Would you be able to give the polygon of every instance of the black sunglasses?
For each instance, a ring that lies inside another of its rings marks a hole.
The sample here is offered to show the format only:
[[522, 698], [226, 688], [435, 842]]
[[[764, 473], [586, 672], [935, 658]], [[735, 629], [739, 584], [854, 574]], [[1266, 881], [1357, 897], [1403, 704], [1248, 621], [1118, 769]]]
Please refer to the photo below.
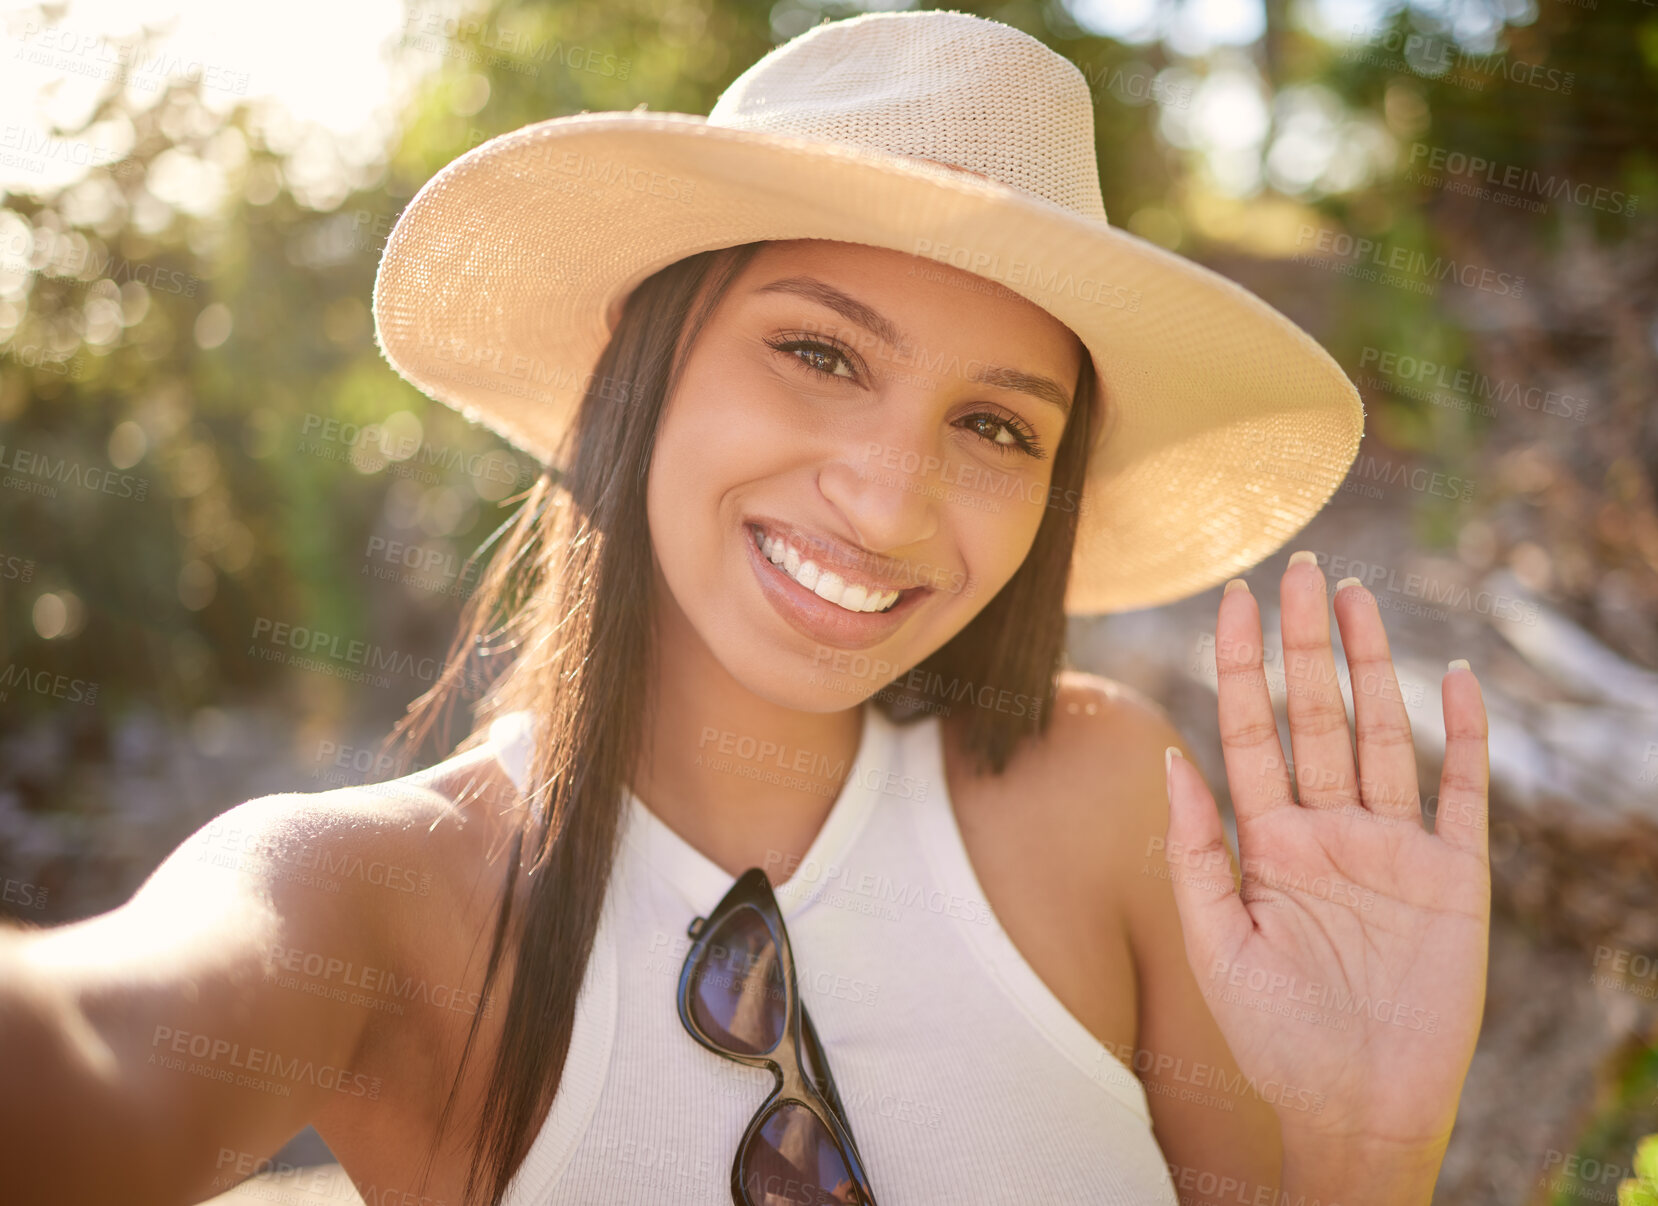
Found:
[[799, 997], [789, 939], [765, 872], [756, 866], [742, 873], [708, 918], [696, 917], [686, 930], [694, 940], [681, 972], [677, 1003], [682, 1024], [699, 1043], [717, 1054], [749, 1066], [770, 1068], [778, 1081], [753, 1117], [736, 1149], [731, 1184], [734, 1206], [876, 1206], [819, 1038]]

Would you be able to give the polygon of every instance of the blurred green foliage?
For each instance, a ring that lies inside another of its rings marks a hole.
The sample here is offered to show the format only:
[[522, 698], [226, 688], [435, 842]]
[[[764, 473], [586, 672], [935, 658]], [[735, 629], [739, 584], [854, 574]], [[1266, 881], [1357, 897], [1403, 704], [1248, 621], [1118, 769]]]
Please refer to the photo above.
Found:
[[1615, 1184], [1619, 1206], [1630, 1206], [1623, 1184], [1617, 1184], [1626, 1173], [1634, 1172], [1633, 1184], [1645, 1182], [1645, 1191], [1658, 1190], [1658, 1135], [1650, 1134], [1658, 1123], [1658, 1032], [1630, 1036], [1610, 1060], [1595, 1115], [1583, 1131], [1575, 1151], [1560, 1161], [1546, 1200], [1550, 1206], [1571, 1206], [1582, 1201], [1607, 1201]]
[[[409, 108], [380, 173], [321, 211], [288, 186], [288, 164], [241, 108], [222, 123], [204, 113], [195, 85], [173, 83], [160, 103], [135, 111], [114, 80], [93, 120], [125, 110], [136, 134], [129, 156], [90, 173], [113, 201], [91, 218], [71, 194], [5, 196], [0, 221], [23, 283], [0, 307], [0, 444], [76, 475], [52, 495], [0, 488], [0, 665], [97, 685], [99, 708], [71, 710], [75, 725], [96, 731], [132, 702], [177, 714], [293, 678], [249, 651], [260, 621], [305, 625], [338, 639], [441, 652], [458, 608], [456, 594], [367, 577], [369, 541], [402, 539], [459, 559], [500, 521], [501, 484], [471, 475], [424, 476], [341, 438], [316, 440], [329, 420], [419, 435], [425, 446], [472, 452], [501, 445], [399, 380], [375, 351], [368, 307], [378, 254], [401, 206], [443, 165], [483, 139], [553, 115], [639, 106], [704, 114], [728, 81], [786, 35], [857, 9], [792, 0], [638, 0], [612, 5], [508, 2], [478, 12], [481, 28], [513, 33], [513, 50], [450, 38]], [[1231, 273], [1307, 326], [1351, 372], [1372, 348], [1400, 350], [1453, 367], [1480, 368], [1482, 347], [1517, 337], [1548, 348], [1544, 361], [1597, 361], [1596, 382], [1625, 391], [1640, 366], [1604, 332], [1561, 328], [1538, 289], [1521, 318], [1493, 319], [1459, 292], [1383, 288], [1289, 259], [1311, 229], [1331, 227], [1408, 255], [1452, 256], [1532, 275], [1581, 250], [1585, 231], [1600, 245], [1650, 247], [1658, 189], [1653, 116], [1658, 113], [1658, 10], [1614, 0], [1593, 9], [1543, 0], [1527, 24], [1506, 24], [1490, 57], [1465, 50], [1444, 32], [1452, 9], [1399, 8], [1380, 37], [1420, 43], [1417, 56], [1321, 40], [1269, 2], [1266, 35], [1246, 53], [1270, 101], [1262, 156], [1273, 159], [1301, 104], [1335, 105], [1342, 137], [1391, 140], [1392, 152], [1346, 183], [1312, 182], [1231, 199], [1215, 189], [1202, 150], [1164, 137], [1226, 56], [1183, 58], [1161, 42], [1133, 46], [1087, 33], [1058, 0], [963, 5], [1034, 33], [1076, 62], [1094, 90], [1103, 193], [1114, 222]], [[1612, 449], [1567, 470], [1586, 482], [1583, 506], [1596, 538], [1595, 566], [1624, 570], [1626, 596], [1658, 613], [1658, 530], [1652, 504], [1658, 441], [1650, 415], [1604, 396], [1594, 421]], [[1633, 214], [1554, 204], [1545, 215], [1478, 204], [1411, 179], [1414, 146], [1441, 147], [1638, 196]], [[1366, 444], [1469, 475], [1506, 410], [1489, 419], [1396, 392], [1365, 391], [1373, 422]], [[180, 151], [222, 165], [233, 186], [223, 213], [134, 220], [158, 204], [144, 188], [160, 157]], [[304, 707], [396, 710], [428, 683], [402, 682], [372, 693], [307, 676]], [[1429, 494], [1406, 500], [1425, 545], [1452, 546], [1470, 510]], [[62, 695], [30, 689], [0, 697], [0, 728], [64, 706]], [[1593, 585], [1581, 572], [1557, 585], [1588, 608]], [[521, 484], [538, 469], [526, 457], [504, 452]], [[574, 68], [557, 51], [575, 45], [592, 53]]]
[[1637, 1146], [1632, 1168], [1637, 1176], [1621, 1181], [1618, 1188], [1618, 1206], [1658, 1206], [1658, 1133], [1644, 1137]]

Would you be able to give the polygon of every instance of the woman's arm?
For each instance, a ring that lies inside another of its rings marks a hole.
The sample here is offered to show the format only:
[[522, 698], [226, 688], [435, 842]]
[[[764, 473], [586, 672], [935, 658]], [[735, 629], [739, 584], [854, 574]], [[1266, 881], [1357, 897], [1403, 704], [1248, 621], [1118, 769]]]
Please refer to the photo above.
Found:
[[7, 1201], [27, 1206], [120, 1202], [127, 1206], [192, 1203], [225, 1186], [237, 1163], [270, 1155], [328, 1104], [343, 1097], [374, 1100], [391, 1089], [353, 1061], [373, 1012], [277, 984], [283, 962], [294, 966], [294, 951], [380, 967], [386, 890], [356, 877], [341, 876], [329, 892], [316, 871], [323, 858], [353, 857], [361, 840], [339, 806], [339, 793], [252, 800], [216, 819], [179, 846], [124, 906], [82, 922], [39, 931], [0, 926], [0, 1157]]

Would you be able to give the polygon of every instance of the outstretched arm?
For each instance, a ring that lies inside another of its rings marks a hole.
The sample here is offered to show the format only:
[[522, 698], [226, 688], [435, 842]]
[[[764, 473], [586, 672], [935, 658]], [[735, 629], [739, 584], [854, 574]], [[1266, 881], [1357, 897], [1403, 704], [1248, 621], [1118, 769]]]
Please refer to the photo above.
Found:
[[[368, 1014], [320, 996], [275, 988], [272, 975], [281, 951], [323, 951], [382, 966], [370, 902], [330, 896], [288, 877], [264, 874], [250, 848], [290, 854], [320, 841], [305, 798], [274, 797], [246, 803], [216, 819], [179, 847], [125, 905], [85, 921], [39, 931], [0, 926], [0, 1082], [14, 1090], [0, 1094], [0, 1168], [5, 1168], [5, 1200], [23, 1206], [118, 1202], [139, 1206], [201, 1200], [251, 1161], [269, 1156], [339, 1094], [378, 1092], [378, 1085], [355, 1062]], [[348, 928], [337, 923], [341, 913], [358, 919]]]

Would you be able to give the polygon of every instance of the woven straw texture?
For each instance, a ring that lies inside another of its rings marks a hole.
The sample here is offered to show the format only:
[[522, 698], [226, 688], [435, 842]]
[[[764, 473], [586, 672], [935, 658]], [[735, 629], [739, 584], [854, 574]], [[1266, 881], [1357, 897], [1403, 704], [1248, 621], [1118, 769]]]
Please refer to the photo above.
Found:
[[974, 15], [931, 11], [871, 14], [818, 26], [768, 53], [730, 85], [708, 116], [636, 112], [583, 114], [535, 123], [483, 143], [440, 170], [405, 208], [386, 243], [374, 289], [376, 336], [384, 356], [407, 381], [546, 462], [559, 465], [562, 437], [585, 390], [627, 405], [628, 383], [596, 381], [591, 373], [629, 291], [652, 272], [695, 252], [763, 239], [817, 238], [869, 244], [938, 260], [998, 282], [1047, 310], [1077, 334], [1091, 353], [1111, 418], [1091, 457], [1065, 610], [1091, 615], [1158, 605], [1205, 590], [1253, 566], [1288, 542], [1336, 491], [1356, 456], [1365, 418], [1359, 395], [1333, 358], [1284, 316], [1222, 276], [1106, 224], [1095, 157], [1091, 97], [1080, 71], [1033, 37]]

